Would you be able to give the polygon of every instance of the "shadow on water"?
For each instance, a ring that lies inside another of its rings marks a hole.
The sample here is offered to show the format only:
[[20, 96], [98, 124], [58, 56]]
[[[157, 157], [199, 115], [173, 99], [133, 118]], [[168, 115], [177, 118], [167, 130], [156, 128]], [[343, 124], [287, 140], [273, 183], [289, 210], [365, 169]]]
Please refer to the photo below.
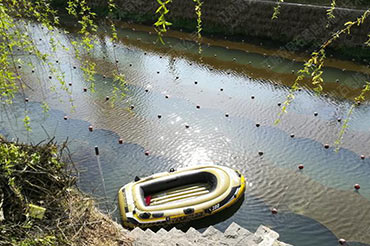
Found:
[[[244, 194], [233, 206], [229, 207], [222, 211], [212, 215], [199, 219], [193, 220], [188, 222], [175, 224], [166, 226], [164, 228], [169, 231], [170, 230], [174, 227], [185, 232], [191, 227], [192, 227], [200, 231], [202, 231], [206, 228], [212, 225], [213, 226], [217, 224], [225, 221], [233, 216], [243, 204], [245, 198]], [[152, 231], [157, 231], [162, 227], [154, 227], [150, 229], [154, 230]]]
[[[201, 232], [205, 231], [207, 227], [212, 226], [221, 231], [224, 232], [231, 223], [235, 222], [239, 224], [246, 224], [244, 220], [251, 220], [245, 228], [254, 233], [260, 225], [265, 225], [276, 231], [280, 234], [280, 240], [294, 245], [305, 246], [312, 246], [313, 244], [312, 239], [315, 238], [315, 242], [320, 241], [322, 246], [337, 246], [337, 237], [324, 226], [319, 223], [318, 222], [307, 217], [287, 212], [280, 213], [276, 215], [272, 215], [268, 207], [263, 202], [256, 198], [247, 194], [247, 196], [244, 195], [240, 200], [231, 207], [224, 210], [211, 216], [189, 222], [165, 226], [164, 228], [168, 231], [175, 227], [185, 232], [191, 227], [195, 228]], [[157, 231], [162, 227], [154, 227], [150, 230]], [[351, 244], [349, 245], [357, 245], [366, 246], [363, 244]], [[259, 221], [255, 221], [257, 217]]]
[[[38, 142], [46, 138], [45, 129], [55, 136], [57, 142], [63, 142], [68, 136], [73, 159], [81, 171], [79, 187], [97, 197], [103, 197], [102, 184], [94, 151], [96, 145], [100, 147], [100, 156], [107, 189], [108, 202], [113, 207], [117, 203], [115, 199], [117, 191], [121, 186], [133, 180], [135, 176], [147, 176], [159, 171], [167, 170], [171, 167], [178, 167], [178, 163], [158, 153], [148, 156], [144, 154], [145, 148], [139, 144], [126, 142], [122, 144], [118, 144], [119, 135], [113, 131], [102, 129], [96, 129], [92, 132], [88, 131], [89, 122], [77, 119], [62, 120], [65, 113], [59, 110], [50, 110], [47, 117], [43, 120], [40, 104], [35, 102], [29, 102], [30, 116], [33, 120], [32, 125], [33, 130], [30, 137], [33, 142]], [[210, 225], [214, 225], [217, 229], [224, 231], [233, 221], [253, 232], [262, 224], [270, 227], [281, 235], [281, 240], [299, 246], [312, 245], [312, 238], [315, 238], [314, 242], [323, 245], [336, 245], [337, 239], [331, 231], [317, 221], [301, 215], [286, 211], [281, 212], [277, 215], [272, 215], [268, 206], [262, 200], [247, 194], [245, 198], [226, 210], [213, 216], [178, 226], [181, 230], [185, 230], [191, 226], [200, 230]], [[9, 126], [14, 124], [3, 119], [1, 133], [8, 138], [17, 137], [21, 128], [12, 133]], [[267, 133], [270, 137], [276, 135], [276, 129], [268, 127]], [[118, 211], [114, 212], [115, 219], [119, 217]], [[20, 141], [27, 141], [26, 137]], [[316, 141], [308, 140], [313, 143]]]
[[[96, 129], [91, 135], [88, 131], [89, 122], [81, 120], [69, 119], [69, 127], [68, 134], [62, 127], [56, 128], [54, 134], [56, 137], [56, 141], [64, 141], [66, 136], [70, 136], [70, 148], [72, 152], [72, 158], [81, 171], [79, 184], [81, 188], [97, 197], [102, 197], [101, 182], [94, 152], [94, 146], [97, 145], [101, 146], [100, 153], [103, 171], [108, 189], [108, 199], [109, 203], [116, 203], [115, 199], [117, 190], [123, 185], [131, 181], [135, 175], [144, 176], [149, 175], [159, 168], [174, 166], [176, 163], [164, 157], [155, 155], [149, 157], [144, 155], [144, 148], [137, 144], [125, 143], [121, 145], [117, 144], [118, 135], [112, 131], [101, 129]], [[180, 229], [185, 230], [191, 226], [200, 230], [210, 225], [214, 225], [219, 230], [223, 231], [234, 221], [253, 232], [262, 224], [270, 227], [281, 234], [281, 240], [300, 246], [311, 245], [309, 238], [316, 237], [315, 242], [326, 242], [326, 245], [335, 245], [327, 242], [337, 242], [336, 237], [328, 230], [318, 222], [303, 216], [288, 212], [280, 213], [276, 216], [271, 215], [270, 208], [264, 204], [264, 202], [247, 194], [233, 206], [210, 217], [175, 226]], [[39, 126], [33, 121], [33, 128], [32, 137], [33, 141], [40, 141], [45, 138], [40, 127], [42, 123], [46, 129], [53, 129], [58, 123], [56, 121], [63, 118], [64, 112], [57, 110], [51, 110], [46, 121], [38, 122]], [[30, 107], [35, 107], [31, 112], [33, 118], [37, 119], [36, 112], [40, 111], [38, 103], [30, 103]], [[2, 127], [1, 132], [4, 135], [11, 139], [12, 134]], [[119, 218], [118, 211], [115, 211], [114, 216]], [[63, 120], [59, 124], [63, 124]]]

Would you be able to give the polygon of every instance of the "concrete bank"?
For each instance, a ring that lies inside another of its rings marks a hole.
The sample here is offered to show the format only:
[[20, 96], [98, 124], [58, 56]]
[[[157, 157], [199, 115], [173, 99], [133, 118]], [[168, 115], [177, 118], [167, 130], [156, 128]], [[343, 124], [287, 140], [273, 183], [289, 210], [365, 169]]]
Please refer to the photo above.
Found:
[[149, 229], [143, 230], [137, 227], [128, 234], [133, 240], [133, 245], [136, 246], [204, 246], [212, 245], [217, 246], [237, 246], [241, 245], [246, 246], [292, 246], [285, 243], [278, 241], [279, 234], [272, 230], [264, 226], [260, 226], [254, 234], [234, 223], [232, 223], [223, 233], [211, 226], [206, 229], [202, 234], [193, 228], [191, 228], [185, 233], [174, 228], [169, 231], [162, 229], [155, 233]]
[[[330, 25], [326, 28], [328, 21], [326, 13], [328, 7], [312, 5], [306, 5], [290, 3], [282, 3], [279, 18], [274, 20], [271, 19], [276, 2], [256, 0], [214, 0], [212, 1], [204, 1], [202, 8], [202, 15], [204, 31], [208, 33], [215, 33], [253, 37], [264, 39], [274, 40], [287, 43], [294, 40], [296, 46], [319, 45], [330, 36], [332, 32], [337, 30], [342, 27], [344, 23], [350, 20], [354, 20], [362, 14], [364, 10], [337, 8], [334, 12], [336, 18], [332, 20]], [[152, 24], [156, 17], [155, 11], [158, 6], [157, 1], [147, 0], [115, 0], [119, 8], [117, 15], [120, 19], [129, 19], [143, 23]], [[168, 16], [175, 26], [194, 31], [196, 24], [193, 1], [174, 0], [168, 6], [170, 10]], [[369, 38], [368, 35], [370, 31], [370, 17], [362, 26], [353, 28], [351, 34], [344, 37], [333, 45], [339, 47], [343, 46], [350, 47], [364, 47], [364, 42]], [[103, 0], [95, 0], [91, 2], [96, 9], [102, 9], [105, 5]]]

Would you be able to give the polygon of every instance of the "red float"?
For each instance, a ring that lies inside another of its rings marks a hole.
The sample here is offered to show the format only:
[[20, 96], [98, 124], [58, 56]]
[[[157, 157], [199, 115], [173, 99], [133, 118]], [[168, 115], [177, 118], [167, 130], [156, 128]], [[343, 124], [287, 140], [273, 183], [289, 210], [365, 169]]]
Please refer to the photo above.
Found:
[[346, 240], [344, 239], [339, 239], [338, 241], [340, 245], [345, 245], [346, 244]]

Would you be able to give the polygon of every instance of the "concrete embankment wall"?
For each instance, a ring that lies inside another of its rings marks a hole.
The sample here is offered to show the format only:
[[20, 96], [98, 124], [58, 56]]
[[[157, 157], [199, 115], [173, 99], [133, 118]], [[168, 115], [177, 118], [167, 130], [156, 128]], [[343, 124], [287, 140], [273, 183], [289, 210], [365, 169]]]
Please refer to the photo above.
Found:
[[[288, 43], [292, 41], [317, 45], [329, 38], [330, 34], [342, 27], [344, 23], [350, 20], [354, 20], [362, 14], [365, 10], [358, 10], [344, 9], [338, 8], [333, 12], [336, 17], [327, 29], [326, 25], [328, 21], [326, 13], [328, 8], [319, 6], [284, 3], [281, 5], [279, 18], [274, 20], [271, 19], [276, 2], [257, 0], [205, 0], [202, 9], [202, 15], [204, 31], [210, 33], [215, 32], [274, 40]], [[115, 0], [119, 9], [119, 16], [126, 19], [131, 19], [141, 22], [153, 23], [156, 17], [154, 13], [159, 4], [154, 0]], [[168, 5], [171, 12], [167, 15], [176, 26], [195, 30], [196, 22], [194, 10], [195, 3], [191, 0], [174, 0]], [[370, 32], [370, 17], [362, 26], [353, 28], [351, 35], [340, 39], [341, 40], [333, 45], [344, 45], [348, 47], [357, 47], [362, 46], [367, 39]], [[105, 0], [93, 0], [93, 5], [101, 8]]]

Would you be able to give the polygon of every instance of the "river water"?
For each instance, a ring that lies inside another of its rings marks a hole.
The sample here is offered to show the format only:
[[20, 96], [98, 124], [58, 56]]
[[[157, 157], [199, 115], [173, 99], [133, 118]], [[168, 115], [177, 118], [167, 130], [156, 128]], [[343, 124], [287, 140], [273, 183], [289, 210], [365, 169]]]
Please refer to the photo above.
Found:
[[[165, 46], [155, 42], [157, 37], [149, 27], [128, 25], [122, 22], [118, 31], [120, 41], [114, 48], [106, 29], [102, 25], [94, 50], [84, 57], [97, 63], [96, 92], [82, 90], [89, 85], [84, 80], [79, 61], [75, 59], [72, 51], [51, 51], [48, 42], [52, 34], [59, 43], [71, 48], [70, 41], [76, 38], [73, 31], [69, 34], [58, 32], [50, 33], [36, 25], [29, 25], [28, 29], [40, 49], [51, 53], [56, 67], [65, 73], [72, 95], [62, 92], [56, 79], [33, 56], [19, 52], [19, 57], [35, 65], [33, 74], [30, 67], [23, 65], [20, 72], [27, 77], [29, 87], [9, 106], [2, 105], [0, 112], [0, 133], [10, 139], [35, 143], [54, 137], [60, 143], [68, 139], [71, 156], [80, 171], [79, 187], [104, 201], [103, 187], [93, 146], [99, 146], [102, 170], [109, 206], [117, 205], [116, 195], [117, 189], [137, 177], [184, 166], [212, 163], [230, 166], [244, 173], [248, 182], [245, 199], [232, 209], [211, 218], [189, 224], [201, 230], [211, 224], [222, 231], [233, 221], [254, 232], [261, 223], [279, 232], [282, 241], [299, 246], [312, 245], [337, 245], [338, 238], [345, 238], [352, 245], [370, 245], [370, 105], [367, 101], [355, 109], [340, 150], [336, 152], [333, 144], [336, 139], [344, 119], [354, 96], [358, 94], [364, 80], [370, 72], [367, 66], [352, 62], [329, 59], [324, 74], [326, 91], [318, 97], [306, 86], [296, 93], [296, 97], [279, 125], [274, 124], [291, 84], [295, 78], [296, 71], [302, 67], [305, 55], [294, 55], [246, 43], [209, 38], [204, 40], [201, 57], [196, 43], [191, 40], [192, 35], [174, 31], [169, 33]], [[105, 98], [112, 95], [113, 71], [116, 66], [125, 75], [127, 82], [127, 96], [113, 107]], [[26, 108], [31, 118], [32, 132], [26, 132], [22, 122]], [[41, 107], [43, 100], [49, 104], [50, 111], [45, 113]], [[278, 208], [278, 215], [271, 215], [271, 208]], [[356, 192], [353, 187], [357, 182], [362, 188]], [[51, 83], [57, 87], [55, 91], [49, 89]], [[303, 171], [297, 168], [299, 164], [305, 165]], [[95, 129], [91, 132], [87, 129], [90, 125]], [[117, 143], [122, 137], [124, 144]], [[71, 108], [71, 99], [76, 109]], [[327, 150], [323, 144], [331, 145]], [[363, 161], [359, 155], [367, 156]], [[118, 219], [118, 211], [113, 214]], [[29, 102], [24, 102], [25, 95]]]

